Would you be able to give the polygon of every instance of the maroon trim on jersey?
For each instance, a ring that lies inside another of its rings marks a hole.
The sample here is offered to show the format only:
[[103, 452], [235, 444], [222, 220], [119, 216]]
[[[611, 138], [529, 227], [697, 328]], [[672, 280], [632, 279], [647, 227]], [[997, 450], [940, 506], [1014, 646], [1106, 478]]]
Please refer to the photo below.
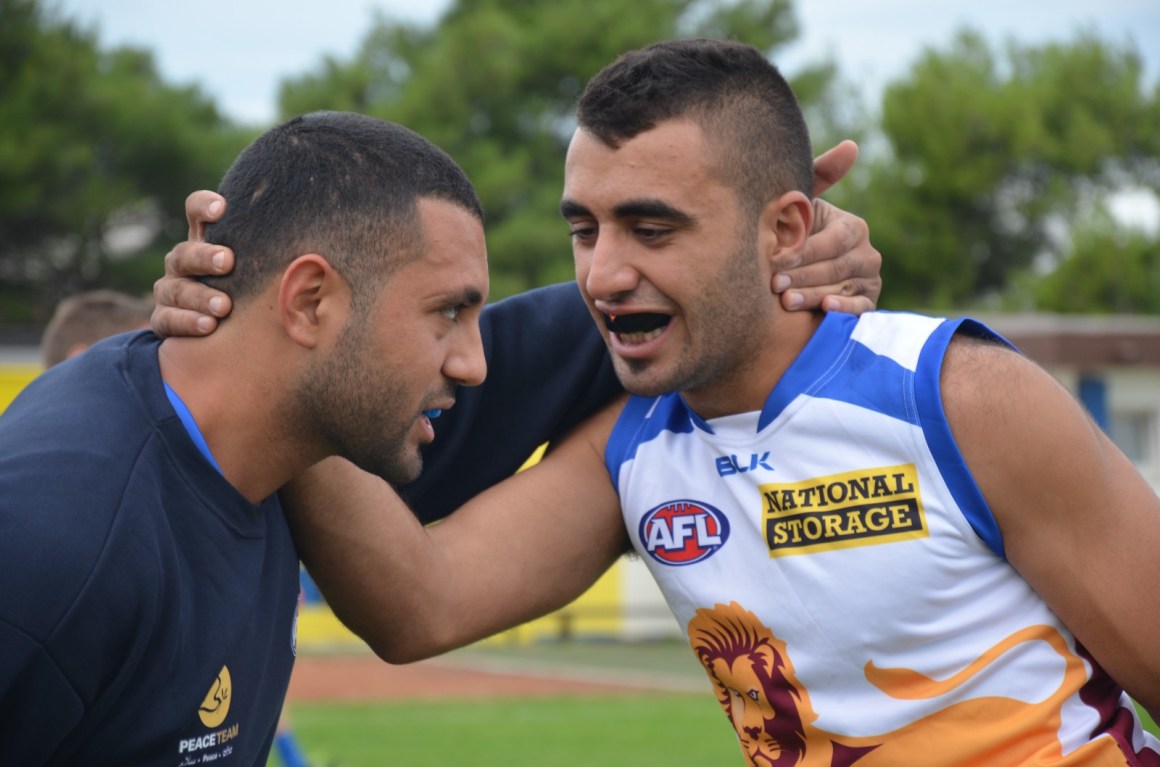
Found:
[[1092, 678], [1080, 689], [1080, 699], [1099, 714], [1100, 722], [1090, 735], [1092, 739], [1102, 734], [1106, 734], [1115, 740], [1131, 767], [1160, 767], [1160, 754], [1147, 746], [1139, 752], [1133, 751], [1132, 734], [1139, 723], [1135, 712], [1122, 705], [1124, 691], [1111, 678], [1084, 647], [1077, 640], [1076, 648], [1079, 655], [1089, 662], [1092, 668]]

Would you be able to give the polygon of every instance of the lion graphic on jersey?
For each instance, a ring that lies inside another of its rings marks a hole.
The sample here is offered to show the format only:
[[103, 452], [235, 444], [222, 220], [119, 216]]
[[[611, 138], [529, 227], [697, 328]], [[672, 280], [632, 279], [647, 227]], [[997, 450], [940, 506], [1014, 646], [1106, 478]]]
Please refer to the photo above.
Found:
[[908, 668], [879, 668], [869, 661], [864, 670], [867, 679], [890, 698], [906, 700], [929, 700], [955, 690], [1011, 649], [1027, 641], [1046, 641], [1066, 663], [1061, 687], [1038, 704], [996, 696], [956, 701], [938, 711], [899, 728], [870, 737], [856, 737], [827, 732], [812, 726], [817, 717], [808, 692], [798, 681], [787, 648], [753, 613], [736, 603], [699, 609], [687, 626], [690, 644], [714, 685], [719, 702], [735, 728], [748, 765], [755, 767], [894, 767], [913, 763], [931, 767], [971, 764], [1039, 765], [1126, 765], [1125, 759], [1111, 738], [1096, 739], [1064, 757], [1058, 735], [1063, 701], [1079, 689], [1087, 678], [1083, 661], [1070, 651], [1063, 637], [1053, 627], [1033, 626], [1010, 635], [949, 679], [935, 680]]

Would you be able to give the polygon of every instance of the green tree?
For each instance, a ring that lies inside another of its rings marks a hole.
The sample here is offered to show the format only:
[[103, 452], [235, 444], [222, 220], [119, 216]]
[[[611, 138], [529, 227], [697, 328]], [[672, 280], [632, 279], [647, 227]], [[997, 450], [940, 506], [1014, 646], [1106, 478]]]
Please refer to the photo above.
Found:
[[[432, 28], [418, 28], [380, 17], [354, 57], [347, 63], [328, 58], [317, 70], [282, 84], [279, 106], [283, 116], [319, 109], [349, 109], [401, 122], [425, 136], [454, 156], [475, 182], [486, 208], [493, 297], [498, 297], [541, 284], [571, 279], [572, 267], [565, 226], [558, 217], [564, 154], [572, 130], [575, 101], [586, 80], [621, 52], [664, 39], [698, 35], [736, 38], [772, 54], [798, 35], [790, 0], [748, 0], [726, 3], [697, 0], [642, 0], [629, 4], [612, 0], [562, 0], [548, 4], [523, 0], [458, 0]], [[833, 81], [833, 64], [822, 64], [801, 73], [793, 83], [804, 105], [818, 105]]]
[[[0, 288], [4, 297], [1, 321], [43, 319], [63, 294], [100, 284], [135, 290], [146, 289], [161, 271], [156, 243], [170, 243], [183, 237], [183, 200], [190, 190], [214, 185], [247, 137], [221, 118], [212, 102], [193, 87], [173, 87], [160, 80], [151, 53], [131, 47], [102, 51], [96, 33], [57, 16], [49, 6], [37, 0], [0, 0], [0, 185]], [[154, 253], [148, 263], [112, 259], [110, 232], [129, 223], [137, 224], [136, 230], [146, 236], [137, 250]]]
[[1063, 313], [1083, 313], [1160, 314], [1160, 236], [1135, 227], [1126, 227], [1115, 220], [1106, 210], [1098, 209], [1073, 229], [1071, 245], [1061, 263], [1049, 273], [1040, 277], [1025, 278], [1033, 304], [1038, 309]]
[[1090, 197], [1130, 184], [1160, 189], [1160, 87], [1145, 88], [1140, 54], [1130, 45], [1114, 45], [1085, 32], [1068, 42], [1027, 48], [1012, 42], [998, 52], [975, 32], [962, 31], [947, 51], [926, 50], [904, 78], [888, 87], [883, 99], [881, 127], [890, 151], [868, 162], [865, 187], [840, 199], [869, 220], [877, 247], [884, 253], [885, 304], [939, 308], [967, 305], [1000, 293], [1011, 278], [1037, 261], [1057, 262], [1064, 254], [1067, 238], [1060, 236]]

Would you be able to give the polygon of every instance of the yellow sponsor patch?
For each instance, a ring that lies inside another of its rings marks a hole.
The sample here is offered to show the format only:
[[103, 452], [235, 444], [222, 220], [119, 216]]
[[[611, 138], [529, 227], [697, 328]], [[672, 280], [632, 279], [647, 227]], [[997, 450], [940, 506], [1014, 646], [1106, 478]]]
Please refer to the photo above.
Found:
[[771, 558], [929, 537], [915, 465], [905, 465], [867, 469], [788, 483], [771, 483], [758, 486], [762, 499], [764, 531]]

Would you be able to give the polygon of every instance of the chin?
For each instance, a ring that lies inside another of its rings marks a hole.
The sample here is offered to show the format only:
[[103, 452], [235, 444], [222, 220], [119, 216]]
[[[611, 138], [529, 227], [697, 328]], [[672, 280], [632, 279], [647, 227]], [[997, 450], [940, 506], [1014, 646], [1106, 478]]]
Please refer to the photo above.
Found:
[[617, 358], [614, 368], [623, 387], [632, 395], [644, 397], [656, 397], [674, 390], [672, 382], [668, 380], [658, 380], [658, 376], [655, 371], [650, 371], [651, 364], [646, 363], [628, 362]]
[[629, 394], [646, 398], [657, 397], [669, 393], [676, 389], [672, 382], [666, 381], [658, 381], [653, 377], [625, 375], [619, 375], [618, 377], [622, 385]]
[[352, 461], [362, 470], [379, 477], [393, 485], [405, 485], [417, 479], [421, 473], [423, 460], [416, 449], [412, 456], [403, 456], [396, 453], [389, 456], [384, 460], [382, 456], [376, 456], [374, 460]]

